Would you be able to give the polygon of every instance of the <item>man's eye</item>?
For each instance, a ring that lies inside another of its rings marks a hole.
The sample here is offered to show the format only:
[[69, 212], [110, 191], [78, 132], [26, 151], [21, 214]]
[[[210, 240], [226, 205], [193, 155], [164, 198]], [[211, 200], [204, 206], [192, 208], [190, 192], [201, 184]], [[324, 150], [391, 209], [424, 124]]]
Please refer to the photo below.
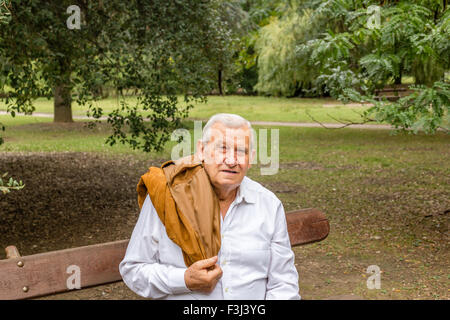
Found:
[[225, 146], [217, 146], [216, 149], [217, 151], [225, 153], [227, 151], [227, 147]]

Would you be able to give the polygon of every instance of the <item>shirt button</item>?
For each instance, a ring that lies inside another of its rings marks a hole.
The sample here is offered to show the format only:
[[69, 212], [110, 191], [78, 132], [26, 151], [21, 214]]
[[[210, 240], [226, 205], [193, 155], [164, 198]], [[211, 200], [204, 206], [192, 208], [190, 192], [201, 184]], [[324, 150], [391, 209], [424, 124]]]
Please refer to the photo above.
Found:
[[225, 292], [228, 292], [228, 287], [226, 287], [225, 290]]

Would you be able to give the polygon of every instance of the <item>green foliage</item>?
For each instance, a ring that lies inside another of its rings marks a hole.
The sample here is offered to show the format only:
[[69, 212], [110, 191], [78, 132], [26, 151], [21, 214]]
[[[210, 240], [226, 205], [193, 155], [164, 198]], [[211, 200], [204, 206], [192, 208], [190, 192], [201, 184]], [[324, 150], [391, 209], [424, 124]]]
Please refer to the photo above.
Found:
[[22, 189], [25, 185], [23, 184], [21, 180], [19, 182], [15, 180], [11, 177], [5, 181], [2, 180], [7, 177], [8, 173], [4, 173], [0, 178], [0, 191], [4, 194], [6, 194], [12, 191], [13, 190], [18, 190]]
[[393, 74], [398, 74], [398, 67], [401, 62], [401, 58], [397, 55], [389, 53], [372, 53], [364, 56], [358, 61], [360, 65], [367, 75], [370, 80], [375, 84], [380, 84], [380, 86], [387, 83]]
[[421, 131], [428, 133], [434, 133], [438, 128], [442, 128], [448, 132], [449, 128], [444, 126], [449, 126], [450, 102], [450, 83], [436, 81], [431, 88], [423, 86], [412, 87], [414, 91], [411, 95], [401, 98], [395, 103], [384, 105], [380, 102], [376, 103], [373, 108], [367, 110], [367, 114], [376, 114], [379, 120], [383, 121], [387, 121], [392, 124], [397, 128], [406, 129], [412, 129], [414, 133]]
[[[128, 1], [76, 2], [81, 10], [81, 29], [67, 29], [66, 21], [69, 16], [65, 11], [74, 1], [18, 0], [11, 3], [11, 21], [0, 29], [0, 77], [11, 90], [6, 98], [9, 112], [13, 115], [18, 112], [33, 113], [33, 101], [38, 97], [52, 98], [56, 87], [61, 86], [69, 91], [68, 104], [72, 100], [87, 108], [87, 114], [97, 120], [103, 114], [103, 110], [95, 105], [95, 101], [101, 98], [99, 88], [108, 86], [116, 89], [119, 94], [120, 107], [108, 115], [108, 121], [113, 125], [114, 133], [106, 140], [111, 145], [120, 142], [146, 151], [160, 150], [169, 137], [169, 132], [178, 127], [182, 119], [186, 117], [193, 102], [201, 102], [214, 85], [211, 75], [222, 58], [233, 33], [229, 31], [230, 25], [219, 23], [227, 12], [221, 11], [222, 1], [217, 0], [199, 1]], [[123, 97], [123, 90], [132, 89], [139, 95], [136, 104], [130, 105]], [[185, 103], [181, 108], [177, 97], [180, 93]], [[144, 110], [148, 116], [143, 116]]]
[[363, 95], [353, 89], [349, 88], [343, 89], [339, 99], [346, 101], [370, 102], [374, 105], [370, 108], [363, 112], [363, 119], [368, 121], [372, 119], [379, 122], [387, 122], [393, 125], [396, 129], [403, 130], [411, 129], [411, 132], [415, 133], [422, 131], [428, 134], [434, 133], [437, 129], [441, 129], [447, 132], [450, 130], [449, 123], [450, 125], [450, 84], [447, 82], [436, 81], [432, 87], [427, 87], [423, 85], [411, 86], [413, 93], [407, 96], [401, 98], [395, 102], [380, 101], [369, 95]]
[[274, 17], [280, 17], [296, 1], [274, 0], [240, 0], [241, 9], [246, 13], [246, 18], [244, 22], [245, 28], [244, 27], [245, 34], [240, 36], [239, 46], [238, 44], [239, 51], [234, 57], [235, 67], [238, 71], [235, 75], [237, 84], [245, 93], [252, 94], [256, 93], [254, 88], [258, 81], [258, 54], [255, 48], [256, 41], [258, 40], [260, 34], [259, 29], [270, 23]]
[[[10, 13], [9, 9], [10, 5], [10, 1], [9, 1], [4, 0], [0, 1], [0, 26], [4, 24], [8, 23], [10, 17]], [[5, 127], [0, 121], [0, 131], [5, 131]], [[0, 88], [3, 88], [2, 81], [3, 83], [2, 78], [0, 75]], [[4, 139], [0, 135], [0, 145], [4, 143]], [[0, 58], [2, 54], [0, 50]], [[0, 40], [1, 42], [1, 37]], [[1, 90], [0, 93], [1, 95]]]
[[[401, 1], [387, 2], [371, 11], [367, 9], [372, 5], [381, 5], [378, 1], [329, 0], [319, 3], [311, 0], [308, 4], [315, 9], [310, 19], [326, 21], [327, 31], [316, 38], [296, 46], [297, 52], [309, 57], [310, 64], [316, 66], [320, 75], [313, 81], [317, 92], [321, 88], [332, 96], [346, 101], [371, 102], [375, 105], [365, 115], [364, 120], [373, 119], [390, 123], [397, 128], [419, 130], [432, 133], [439, 128], [446, 130], [448, 113], [448, 82], [444, 79], [445, 71], [450, 69], [450, 47], [449, 10], [439, 1]], [[394, 103], [376, 100], [374, 96], [375, 90], [393, 82], [399, 84], [404, 74], [411, 74], [415, 80], [414, 93]], [[368, 20], [376, 18], [380, 20], [369, 25]]]
[[315, 68], [309, 63], [306, 54], [297, 54], [295, 47], [301, 42], [305, 42], [310, 39], [315, 33], [316, 27], [311, 18], [311, 11], [307, 10], [300, 14], [296, 7], [292, 7], [281, 17], [273, 17], [270, 23], [260, 29], [259, 36], [255, 44], [255, 49], [258, 55], [258, 82], [255, 87], [258, 92], [273, 95], [292, 96], [300, 89], [305, 88], [309, 88], [312, 81], [317, 75]]
[[9, 0], [1, 0], [0, 3], [0, 25], [1, 25], [8, 22], [10, 18], [10, 12], [9, 7], [10, 9], [11, 4]]
[[328, 31], [319, 37], [305, 44], [299, 44], [297, 49], [301, 52], [310, 52], [312, 61], [320, 67], [320, 72], [326, 74], [338, 64], [346, 63], [348, 68], [366, 79], [367, 87], [372, 89], [383, 86], [394, 78], [399, 78], [408, 71], [416, 78], [416, 84], [425, 84], [429, 86], [443, 77], [444, 71], [450, 64], [448, 55], [442, 54], [448, 48], [449, 42], [446, 26], [447, 14], [443, 15], [437, 23], [433, 23], [432, 11], [418, 4], [400, 1], [392, 5], [386, 5], [379, 8], [380, 25], [368, 28], [368, 20], [374, 17], [368, 14], [367, 6], [371, 4], [379, 4], [375, 1], [361, 2], [329, 0], [321, 4], [314, 12], [313, 18], [330, 21]]
[[[248, 20], [249, 18], [247, 11], [243, 10], [240, 1], [236, 0], [229, 1], [220, 1], [217, 11], [218, 13], [212, 23], [212, 28], [216, 30], [214, 42], [214, 46], [207, 51], [210, 58], [211, 68], [214, 71], [209, 75], [213, 81], [217, 81], [216, 90], [224, 89], [225, 92], [232, 92], [236, 91], [238, 74], [240, 71], [240, 64], [236, 61], [236, 57], [243, 48], [245, 41], [244, 36], [250, 31], [251, 25]], [[221, 77], [221, 81], [219, 84], [219, 71]]]

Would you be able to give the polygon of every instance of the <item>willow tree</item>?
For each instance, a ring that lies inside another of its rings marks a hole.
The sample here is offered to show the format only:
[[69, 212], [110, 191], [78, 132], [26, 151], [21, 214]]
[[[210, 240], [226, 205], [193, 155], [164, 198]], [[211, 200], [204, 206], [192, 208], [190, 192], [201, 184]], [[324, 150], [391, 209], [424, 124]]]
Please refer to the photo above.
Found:
[[238, 79], [240, 87], [247, 93], [256, 94], [255, 86], [258, 82], [258, 65], [259, 53], [256, 47], [260, 39], [261, 29], [277, 19], [277, 17], [283, 16], [283, 13], [288, 12], [292, 6], [295, 6], [295, 1], [277, 0], [241, 0], [240, 2], [243, 10], [247, 13], [246, 25], [247, 24], [246, 34], [240, 38], [241, 49], [235, 60], [235, 64], [239, 70], [236, 75]]
[[299, 94], [310, 88], [313, 81], [318, 75], [313, 65], [310, 64], [307, 56], [301, 56], [296, 53], [296, 46], [300, 43], [312, 39], [317, 32], [318, 28], [311, 19], [311, 10], [305, 10], [301, 14], [296, 6], [289, 8], [281, 17], [273, 16], [270, 22], [259, 30], [258, 38], [255, 43], [255, 50], [258, 56], [258, 81], [254, 89], [261, 93], [279, 96], [291, 96]]

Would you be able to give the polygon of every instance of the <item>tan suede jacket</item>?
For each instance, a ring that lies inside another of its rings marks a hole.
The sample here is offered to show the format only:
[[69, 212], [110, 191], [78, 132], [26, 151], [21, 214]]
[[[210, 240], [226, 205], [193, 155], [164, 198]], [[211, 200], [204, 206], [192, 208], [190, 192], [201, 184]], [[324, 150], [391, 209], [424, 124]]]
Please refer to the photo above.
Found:
[[192, 156], [192, 162], [188, 163], [169, 161], [165, 162], [161, 167], [150, 167], [147, 173], [140, 178], [137, 188], [139, 205], [141, 209], [148, 193], [161, 221], [165, 226], [168, 237], [181, 248], [186, 266], [190, 266], [194, 262], [212, 257], [218, 254], [221, 245], [220, 238], [220, 211], [219, 202], [210, 182], [208, 175], [201, 162], [194, 161]]

